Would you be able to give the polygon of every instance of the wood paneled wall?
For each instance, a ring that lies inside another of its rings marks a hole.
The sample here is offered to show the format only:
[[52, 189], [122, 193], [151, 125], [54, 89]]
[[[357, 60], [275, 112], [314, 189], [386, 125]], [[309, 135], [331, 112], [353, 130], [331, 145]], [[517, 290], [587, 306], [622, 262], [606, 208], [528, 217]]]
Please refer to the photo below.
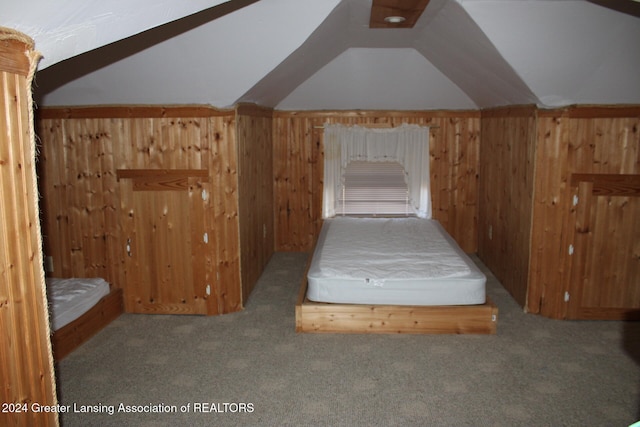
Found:
[[[605, 318], [626, 316], [630, 308], [640, 308], [640, 289], [625, 283], [637, 282], [640, 235], [634, 221], [639, 213], [636, 183], [639, 172], [639, 108], [579, 107], [547, 111], [527, 106], [478, 111], [358, 111], [286, 112], [239, 104], [235, 111], [219, 111], [204, 107], [159, 108], [124, 108], [99, 116], [95, 109], [45, 110], [41, 121], [43, 190], [47, 217], [45, 234], [47, 253], [54, 257], [55, 275], [100, 275], [121, 284], [121, 258], [114, 216], [119, 207], [115, 170], [121, 168], [209, 168], [212, 199], [206, 217], [216, 244], [210, 260], [215, 272], [215, 305], [208, 310], [212, 314], [237, 310], [247, 298], [273, 251], [310, 251], [321, 225], [324, 123], [373, 126], [396, 126], [407, 123], [430, 126], [431, 185], [434, 216], [468, 253], [476, 252], [526, 310], [557, 318]], [[605, 270], [592, 267], [601, 251], [611, 254]], [[620, 185], [618, 176], [630, 177]], [[583, 201], [574, 205], [574, 195]]]
[[540, 111], [534, 107], [513, 107], [482, 111], [480, 174], [479, 256], [527, 311], [554, 318], [620, 319], [638, 316], [640, 309], [640, 228], [637, 224], [640, 210], [640, 107], [582, 107]]
[[397, 126], [403, 123], [431, 126], [430, 136], [431, 178], [433, 217], [440, 221], [466, 252], [477, 252], [478, 175], [480, 140], [480, 112], [454, 111], [398, 112], [388, 111], [283, 112], [275, 111], [273, 122], [275, 219], [276, 251], [309, 251], [319, 231], [321, 216], [323, 160], [322, 126], [326, 123], [342, 123], [348, 125], [384, 125]]
[[245, 302], [274, 252], [273, 168], [272, 118], [273, 110], [252, 105], [241, 104], [237, 106], [237, 123], [239, 200], [240, 236], [243, 294], [243, 298]]
[[57, 404], [49, 330], [48, 314], [44, 280], [35, 168], [35, 145], [31, 111], [31, 80], [38, 56], [33, 51], [33, 42], [24, 35], [0, 27], [0, 170], [0, 286], [0, 402], [18, 407], [4, 407], [0, 419], [4, 425], [27, 426], [46, 426], [58, 424], [57, 413], [32, 411], [32, 404], [51, 406]]
[[525, 305], [527, 297], [533, 198], [536, 137], [536, 107], [518, 107], [506, 109], [486, 110], [482, 112], [480, 160], [478, 251], [480, 257], [521, 305]]
[[[538, 146], [536, 156], [536, 170], [529, 298], [527, 306], [528, 311], [556, 318], [623, 318], [633, 311], [638, 312], [640, 307], [640, 227], [637, 220], [640, 216], [640, 107], [585, 107], [538, 112]], [[597, 194], [594, 190], [594, 179], [605, 189]]]
[[117, 169], [209, 169], [209, 180], [203, 187], [211, 196], [206, 202], [204, 218], [209, 241], [206, 262], [212, 297], [208, 302], [208, 314], [217, 314], [236, 311], [242, 308], [240, 269], [238, 186], [238, 169], [235, 112], [197, 106], [178, 107], [99, 107], [44, 109], [39, 112], [39, 134], [41, 141], [40, 172], [44, 205], [45, 253], [52, 258], [54, 270], [51, 274], [58, 277], [87, 276], [102, 276], [117, 287], [122, 287], [126, 280], [123, 276], [125, 237], [120, 235], [119, 217], [121, 213], [119, 185], [116, 173]]

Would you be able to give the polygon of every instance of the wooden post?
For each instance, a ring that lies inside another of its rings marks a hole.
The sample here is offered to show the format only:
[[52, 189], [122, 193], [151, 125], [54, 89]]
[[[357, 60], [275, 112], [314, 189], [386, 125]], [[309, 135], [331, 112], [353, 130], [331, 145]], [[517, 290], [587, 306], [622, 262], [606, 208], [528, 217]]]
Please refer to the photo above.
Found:
[[0, 198], [1, 202], [0, 217], [0, 336], [1, 386], [0, 401], [4, 404], [0, 418], [2, 425], [46, 426], [59, 424], [57, 413], [38, 411], [42, 407], [52, 408], [57, 404], [45, 289], [35, 170], [35, 145], [30, 84], [39, 55], [33, 49], [33, 42], [28, 37], [8, 29], [0, 28]]

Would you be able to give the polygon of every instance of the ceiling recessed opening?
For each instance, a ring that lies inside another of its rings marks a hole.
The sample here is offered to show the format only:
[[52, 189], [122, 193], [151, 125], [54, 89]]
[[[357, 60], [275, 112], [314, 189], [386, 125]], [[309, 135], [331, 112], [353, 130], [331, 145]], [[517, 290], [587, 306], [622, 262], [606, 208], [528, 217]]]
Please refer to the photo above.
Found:
[[427, 6], [430, 0], [373, 0], [371, 8], [371, 12], [369, 26], [371, 28], [413, 28], [419, 18], [423, 13]]
[[398, 24], [403, 22], [407, 19], [401, 16], [397, 16], [393, 15], [395, 16], [388, 16], [384, 18], [384, 21], [390, 23], [394, 24]]

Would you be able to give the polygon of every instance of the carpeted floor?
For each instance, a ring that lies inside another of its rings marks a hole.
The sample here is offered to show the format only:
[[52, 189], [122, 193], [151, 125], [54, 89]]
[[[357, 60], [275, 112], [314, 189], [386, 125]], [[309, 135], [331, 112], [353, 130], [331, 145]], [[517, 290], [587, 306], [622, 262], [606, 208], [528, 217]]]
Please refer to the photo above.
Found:
[[59, 364], [57, 373], [60, 402], [72, 411], [61, 416], [62, 426], [174, 426], [179, 425], [258, 426], [627, 426], [640, 418], [640, 322], [592, 322], [556, 321], [524, 313], [486, 268], [489, 295], [500, 309], [496, 336], [444, 335], [341, 335], [296, 334], [294, 330], [294, 306], [307, 255], [300, 253], [275, 253], [243, 312], [218, 317], [141, 315], [125, 314]]

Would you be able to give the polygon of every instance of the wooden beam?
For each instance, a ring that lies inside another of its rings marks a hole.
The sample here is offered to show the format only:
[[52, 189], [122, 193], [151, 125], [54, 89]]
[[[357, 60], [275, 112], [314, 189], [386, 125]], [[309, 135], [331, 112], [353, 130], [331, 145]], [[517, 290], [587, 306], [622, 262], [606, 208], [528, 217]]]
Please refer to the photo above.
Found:
[[[369, 28], [413, 28], [419, 18], [427, 7], [429, 0], [373, 0], [370, 18]], [[388, 17], [400, 17], [405, 19], [401, 22], [396, 23], [384, 21]]]

